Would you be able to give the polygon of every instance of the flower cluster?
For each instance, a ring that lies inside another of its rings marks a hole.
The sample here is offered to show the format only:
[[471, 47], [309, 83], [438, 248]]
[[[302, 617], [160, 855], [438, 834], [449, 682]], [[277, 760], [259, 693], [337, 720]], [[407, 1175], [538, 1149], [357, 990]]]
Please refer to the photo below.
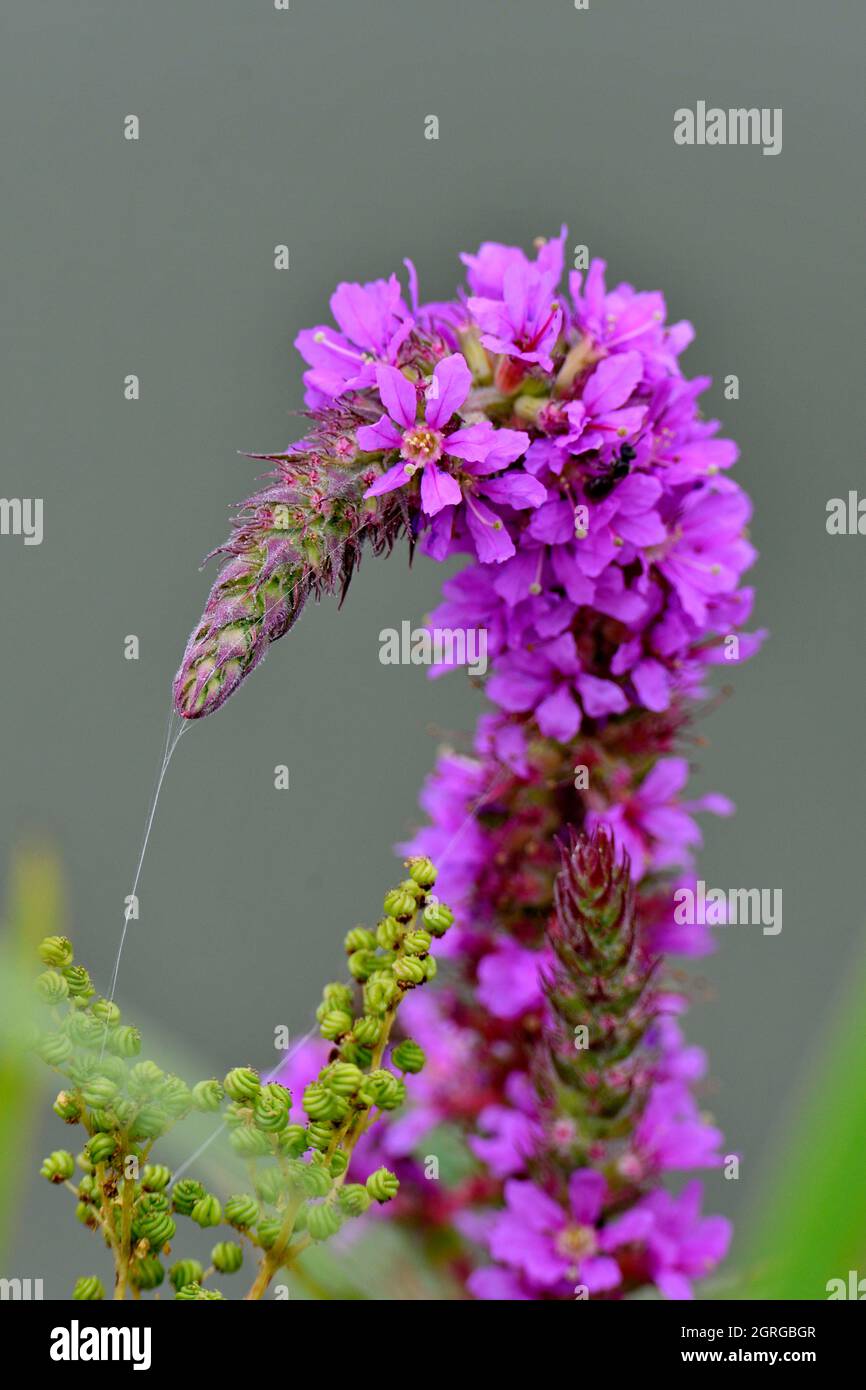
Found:
[[[566, 229], [527, 257], [521, 249], [488, 242], [464, 259], [468, 282], [453, 301], [423, 303], [410, 262], [407, 295], [395, 276], [365, 285], [341, 284], [330, 302], [333, 320], [299, 335], [311, 431], [273, 462], [273, 484], [245, 504], [225, 551], [229, 554], [175, 679], [176, 708], [189, 719], [217, 709], [294, 620], [306, 596], [346, 588], [365, 544], [383, 553], [401, 536], [436, 560], [466, 555], [466, 566], [447, 582], [430, 627], [487, 631], [489, 712], [481, 717], [470, 751], [444, 751], [421, 799], [431, 821], [403, 850], [437, 859], [441, 885], [465, 923], [450, 940], [451, 981], [438, 1006], [409, 1005], [413, 1033], [426, 1035], [430, 1064], [407, 1128], [415, 1138], [443, 1122], [462, 1131], [478, 1168], [447, 1200], [409, 1172], [399, 1204], [407, 1219], [460, 1231], [465, 1247], [457, 1262], [477, 1297], [559, 1298], [575, 1284], [594, 1296], [617, 1297], [648, 1283], [678, 1299], [721, 1258], [728, 1238], [724, 1222], [701, 1217], [699, 1185], [670, 1196], [660, 1185], [668, 1173], [721, 1164], [721, 1137], [693, 1099], [705, 1059], [682, 1039], [685, 997], [665, 982], [665, 958], [709, 950], [708, 932], [673, 922], [673, 891], [688, 881], [701, 837], [696, 812], [731, 813], [725, 797], [685, 798], [689, 767], [684, 751], [694, 702], [706, 696], [707, 668], [749, 658], [764, 634], [745, 632], [754, 594], [741, 580], [756, 556], [747, 536], [750, 501], [730, 475], [738, 450], [697, 407], [709, 380], [685, 378], [678, 360], [694, 335], [688, 322], [668, 324], [662, 294], [607, 286], [603, 261], [564, 276]], [[610, 899], [597, 922], [575, 885], [600, 878]], [[588, 1028], [585, 1057], [562, 1037], [565, 1026]]]
[[[307, 1247], [333, 1238], [347, 1221], [397, 1197], [400, 1179], [386, 1165], [365, 1164], [361, 1182], [352, 1151], [379, 1119], [400, 1108], [406, 1098], [406, 1076], [420, 1073], [426, 1061], [422, 1047], [408, 1036], [392, 1043], [392, 1028], [404, 998], [436, 975], [432, 940], [443, 937], [454, 921], [450, 910], [430, 893], [437, 874], [428, 858], [410, 861], [408, 878], [385, 896], [385, 914], [375, 934], [358, 926], [345, 938], [352, 984], [327, 984], [318, 1012], [319, 1028], [329, 1049], [303, 1090], [302, 1112], [293, 1118], [293, 1095], [281, 1078], [264, 1081], [252, 1067], [233, 1067], [223, 1080], [204, 1080], [190, 1087], [149, 1060], [136, 1061], [142, 1042], [137, 1029], [121, 1022], [120, 1010], [112, 1001], [96, 998], [87, 970], [73, 962], [72, 946], [65, 937], [46, 937], [39, 949], [46, 970], [37, 980], [38, 995], [51, 1008], [53, 1028], [35, 1037], [34, 1050], [65, 1079], [53, 1110], [68, 1125], [82, 1125], [88, 1138], [77, 1159], [67, 1149], [51, 1152], [40, 1167], [42, 1176], [73, 1191], [78, 1220], [101, 1235], [115, 1258], [114, 1298], [124, 1299], [130, 1288], [136, 1297], [163, 1284], [179, 1216], [207, 1229], [226, 1223], [239, 1239], [215, 1244], [208, 1269], [194, 1258], [177, 1259], [166, 1272], [179, 1301], [222, 1299], [220, 1291], [204, 1286], [212, 1274], [236, 1274], [244, 1263], [246, 1243], [259, 1265], [246, 1299], [261, 1299], [280, 1268], [293, 1269]], [[251, 1173], [253, 1191], [231, 1195], [224, 1204], [196, 1178], [178, 1177], [152, 1159], [152, 1145], [192, 1111], [221, 1113], [233, 1151]], [[106, 1294], [97, 1276], [84, 1276], [74, 1287], [75, 1300], [97, 1300]]]

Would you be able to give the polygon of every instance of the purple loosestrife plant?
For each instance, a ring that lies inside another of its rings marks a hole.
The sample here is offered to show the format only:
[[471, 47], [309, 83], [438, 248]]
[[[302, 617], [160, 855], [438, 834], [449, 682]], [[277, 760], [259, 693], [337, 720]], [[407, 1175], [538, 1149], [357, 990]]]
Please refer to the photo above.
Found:
[[[487, 631], [489, 701], [469, 750], [444, 750], [421, 799], [430, 821], [403, 849], [438, 861], [441, 887], [465, 924], [449, 938], [449, 978], [435, 999], [409, 1000], [402, 1016], [429, 1056], [412, 1112], [381, 1141], [402, 1161], [398, 1216], [440, 1236], [471, 1293], [482, 1298], [620, 1297], [649, 1285], [680, 1299], [725, 1255], [727, 1223], [700, 1213], [700, 1184], [693, 1180], [673, 1196], [661, 1186], [669, 1174], [720, 1165], [722, 1137], [694, 1100], [705, 1058], [684, 1041], [680, 1021], [688, 1002], [667, 976], [667, 957], [710, 950], [707, 930], [673, 921], [673, 892], [690, 881], [701, 834], [694, 813], [732, 811], [723, 796], [685, 799], [692, 710], [707, 694], [707, 667], [750, 657], [764, 634], [744, 632], [754, 596], [740, 581], [756, 556], [747, 536], [750, 501], [729, 474], [738, 451], [697, 408], [708, 378], [686, 379], [678, 360], [694, 335], [688, 322], [668, 324], [662, 295], [606, 285], [604, 262], [570, 273], [563, 293], [565, 229], [529, 258], [518, 248], [485, 242], [465, 263], [468, 283], [452, 302], [422, 303], [412, 263], [405, 295], [397, 279], [339, 287], [330, 303], [334, 322], [300, 334], [310, 430], [295, 446], [266, 458], [275, 466], [269, 486], [242, 506], [202, 619], [192, 634], [173, 688], [178, 713], [191, 720], [216, 710], [295, 620], [308, 596], [346, 589], [365, 545], [388, 553], [401, 536], [435, 560], [464, 554], [467, 565], [447, 582], [430, 627]], [[473, 1164], [447, 1192], [422, 1177], [411, 1156], [425, 1135], [443, 1125], [460, 1132]]]

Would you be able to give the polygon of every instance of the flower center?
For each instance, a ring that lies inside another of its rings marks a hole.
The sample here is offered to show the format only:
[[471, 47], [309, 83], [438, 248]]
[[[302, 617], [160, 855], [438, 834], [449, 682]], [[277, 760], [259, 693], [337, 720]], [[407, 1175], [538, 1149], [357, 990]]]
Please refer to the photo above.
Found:
[[577, 1263], [581, 1260], [594, 1254], [596, 1250], [596, 1235], [593, 1227], [574, 1225], [564, 1227], [555, 1237], [555, 1245], [557, 1252], [565, 1258]]
[[403, 434], [403, 453], [406, 458], [417, 465], [436, 461], [441, 457], [443, 437], [439, 432], [426, 426], [417, 426]]

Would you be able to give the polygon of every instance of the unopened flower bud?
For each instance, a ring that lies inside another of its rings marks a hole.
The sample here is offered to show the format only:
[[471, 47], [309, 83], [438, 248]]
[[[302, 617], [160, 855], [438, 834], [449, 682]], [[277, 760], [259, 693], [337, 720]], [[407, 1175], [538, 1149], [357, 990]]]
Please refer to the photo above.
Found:
[[382, 1026], [381, 1020], [372, 1016], [365, 1016], [355, 1019], [353, 1023], [352, 1032], [357, 1043], [366, 1046], [375, 1046], [381, 1036]]
[[410, 956], [400, 958], [394, 962], [392, 969], [396, 980], [405, 987], [411, 987], [421, 983], [425, 978], [425, 971], [424, 964], [416, 958]]
[[171, 1195], [173, 1209], [183, 1215], [189, 1216], [197, 1202], [206, 1195], [205, 1189], [201, 1183], [196, 1180], [186, 1178], [178, 1181], [173, 1187]]
[[396, 1175], [386, 1168], [381, 1167], [369, 1175], [366, 1181], [366, 1188], [371, 1198], [380, 1203], [390, 1200], [396, 1196], [400, 1185]]
[[176, 1301], [207, 1301], [224, 1300], [223, 1294], [216, 1290], [210, 1290], [203, 1288], [197, 1281], [179, 1288], [176, 1294]]
[[177, 1291], [187, 1285], [200, 1283], [204, 1273], [203, 1265], [197, 1260], [193, 1259], [185, 1259], [174, 1264], [169, 1272], [169, 1280]]
[[246, 1194], [238, 1194], [229, 1198], [225, 1207], [225, 1219], [230, 1225], [243, 1229], [254, 1226], [260, 1215], [259, 1205], [253, 1196]]
[[244, 1067], [237, 1067], [228, 1072], [223, 1083], [226, 1094], [234, 1101], [239, 1102], [254, 1099], [262, 1088], [258, 1072], [254, 1068]]
[[43, 1162], [40, 1169], [40, 1174], [52, 1183], [57, 1184], [67, 1181], [73, 1176], [75, 1169], [75, 1162], [72, 1154], [67, 1151], [57, 1150], [48, 1155]]
[[323, 1037], [329, 1040], [336, 1041], [350, 1031], [352, 1026], [352, 1014], [342, 1009], [329, 1009], [320, 1020], [320, 1032]]
[[220, 1273], [227, 1274], [235, 1273], [241, 1268], [243, 1261], [243, 1252], [241, 1246], [234, 1242], [221, 1242], [214, 1247], [211, 1253], [211, 1262]]
[[73, 1124], [77, 1123], [81, 1117], [81, 1108], [77, 1100], [66, 1091], [61, 1091], [58, 1095], [53, 1106], [54, 1113], [66, 1123]]
[[410, 876], [422, 889], [428, 889], [435, 884], [437, 877], [437, 870], [429, 858], [418, 856], [405, 861]]
[[219, 1225], [222, 1219], [222, 1209], [219, 1201], [213, 1194], [207, 1194], [196, 1202], [190, 1213], [191, 1219], [198, 1225], [204, 1228]]
[[357, 980], [365, 981], [376, 968], [376, 955], [372, 950], [360, 949], [353, 952], [348, 959], [348, 966], [350, 974]]
[[424, 925], [431, 934], [437, 937], [442, 937], [453, 924], [454, 916], [451, 910], [444, 903], [436, 902], [427, 905], [423, 912]]
[[69, 991], [68, 983], [63, 975], [54, 970], [48, 970], [40, 975], [36, 981], [36, 992], [41, 1001], [49, 1005], [54, 1005], [58, 1004], [68, 997]]
[[223, 1087], [219, 1081], [214, 1078], [198, 1082], [192, 1089], [192, 1104], [195, 1109], [204, 1113], [211, 1113], [218, 1110], [224, 1095]]
[[62, 1033], [49, 1033], [41, 1036], [37, 1043], [36, 1050], [38, 1054], [47, 1065], [55, 1067], [60, 1066], [72, 1056], [74, 1049], [71, 1040]]
[[71, 965], [73, 960], [73, 950], [71, 942], [64, 936], [50, 936], [43, 939], [37, 947], [40, 958], [45, 965], [62, 969]]
[[373, 933], [364, 927], [356, 927], [347, 933], [344, 943], [347, 953], [351, 954], [360, 950], [374, 950], [376, 945], [376, 939]]
[[101, 1281], [95, 1276], [78, 1278], [73, 1290], [72, 1299], [76, 1301], [96, 1301], [104, 1299], [105, 1291]]
[[121, 1012], [119, 1008], [115, 1003], [104, 998], [99, 998], [90, 1005], [91, 1012], [101, 1023], [115, 1025], [120, 1022]]
[[112, 1052], [121, 1058], [130, 1058], [137, 1055], [141, 1049], [141, 1034], [136, 1027], [129, 1025], [123, 1025], [110, 1032], [108, 1040], [108, 1045]]
[[339, 1197], [340, 1205], [346, 1214], [352, 1217], [360, 1216], [368, 1210], [371, 1203], [371, 1197], [365, 1186], [359, 1183], [347, 1184], [340, 1189]]
[[403, 950], [410, 955], [420, 956], [428, 954], [431, 944], [431, 935], [425, 930], [408, 931], [403, 940]]
[[148, 1291], [158, 1287], [164, 1282], [165, 1276], [164, 1266], [156, 1255], [139, 1256], [130, 1269], [130, 1280], [133, 1285], [140, 1289]]
[[95, 1166], [107, 1162], [113, 1157], [117, 1144], [116, 1135], [109, 1133], [100, 1133], [95, 1135], [90, 1139], [85, 1147], [85, 1153], [90, 1162]]
[[416, 905], [416, 899], [412, 893], [401, 887], [397, 887], [386, 894], [383, 904], [385, 915], [394, 917], [398, 920], [407, 920], [413, 915]]
[[67, 983], [69, 994], [74, 997], [82, 999], [90, 997], [95, 992], [87, 970], [82, 966], [69, 965], [62, 972]]
[[426, 1060], [423, 1050], [417, 1043], [410, 1039], [404, 1039], [392, 1050], [391, 1057], [392, 1064], [401, 1071], [412, 1074], [418, 1073], [422, 1070]]
[[145, 1192], [163, 1192], [167, 1188], [171, 1180], [171, 1171], [164, 1165], [146, 1165], [141, 1174], [141, 1185]]
[[376, 935], [378, 944], [386, 950], [394, 949], [402, 937], [404, 929], [394, 916], [384, 917], [378, 924]]
[[359, 1067], [351, 1063], [345, 1062], [336, 1062], [327, 1068], [324, 1078], [324, 1083], [328, 1089], [343, 1097], [350, 1097], [356, 1092], [363, 1078], [363, 1074]]

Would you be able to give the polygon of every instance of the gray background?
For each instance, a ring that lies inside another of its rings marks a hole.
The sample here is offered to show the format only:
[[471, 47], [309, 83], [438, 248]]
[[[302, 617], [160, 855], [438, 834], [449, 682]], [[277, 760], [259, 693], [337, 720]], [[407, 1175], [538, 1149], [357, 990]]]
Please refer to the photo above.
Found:
[[[745, 1211], [788, 1103], [862, 944], [862, 538], [826, 536], [825, 503], [862, 479], [862, 204], [860, 191], [862, 9], [794, 0], [596, 0], [581, 14], [566, 0], [519, 5], [512, 0], [294, 0], [287, 15], [264, 0], [5, 0], [0, 96], [4, 200], [3, 495], [45, 498], [45, 543], [0, 538], [0, 650], [3, 654], [1, 864], [24, 833], [44, 832], [60, 847], [68, 878], [71, 932], [106, 987], [169, 707], [169, 682], [210, 580], [195, 567], [226, 532], [227, 506], [250, 491], [256, 470], [236, 450], [281, 448], [299, 433], [301, 363], [290, 346], [297, 331], [322, 319], [336, 281], [382, 276], [413, 256], [426, 297], [448, 296], [459, 279], [457, 252], [488, 238], [525, 243], [560, 226], [608, 260], [612, 276], [666, 291], [670, 312], [698, 326], [685, 368], [715, 375], [710, 404], [743, 448], [737, 475], [754, 497], [759, 621], [773, 630], [763, 654], [735, 675], [735, 695], [706, 722], [695, 789], [724, 789], [740, 806], [736, 820], [708, 823], [700, 870], [709, 884], [784, 889], [783, 935], [730, 934], [705, 966], [709, 995], [690, 1016], [690, 1035], [711, 1050], [713, 1080], [705, 1095], [745, 1162], [741, 1183], [716, 1183], [715, 1209]], [[435, 601], [441, 570], [367, 560], [344, 609], [314, 608], [226, 709], [185, 736], [169, 772], [141, 885], [142, 920], [133, 930], [120, 976], [120, 1001], [157, 1019], [217, 1071], [237, 1060], [268, 1064], [275, 1023], [303, 1032], [348, 925], [373, 916], [395, 866], [389, 847], [414, 821], [417, 790], [434, 757], [436, 730], [469, 729], [481, 706], [461, 677], [430, 684], [421, 669], [381, 667], [378, 630], [420, 618]], [[676, 148], [672, 136], [674, 108], [697, 102], [784, 108], [784, 150], [774, 159], [753, 148]], [[16, 1273], [55, 1271], [47, 1294], [59, 1297], [95, 1255], [87, 1234], [29, 1199]], [[740, 402], [724, 402], [720, 379], [732, 371], [741, 379]], [[142, 400], [123, 401], [127, 372], [141, 375]], [[291, 791], [273, 790], [275, 763], [291, 766]], [[127, 112], [142, 119], [137, 145], [121, 138]], [[273, 246], [290, 245], [291, 271], [273, 270]], [[125, 634], [140, 636], [141, 661], [123, 660]], [[427, 113], [440, 116], [439, 143], [422, 138]], [[58, 1124], [46, 1125], [44, 1144], [63, 1142]]]

